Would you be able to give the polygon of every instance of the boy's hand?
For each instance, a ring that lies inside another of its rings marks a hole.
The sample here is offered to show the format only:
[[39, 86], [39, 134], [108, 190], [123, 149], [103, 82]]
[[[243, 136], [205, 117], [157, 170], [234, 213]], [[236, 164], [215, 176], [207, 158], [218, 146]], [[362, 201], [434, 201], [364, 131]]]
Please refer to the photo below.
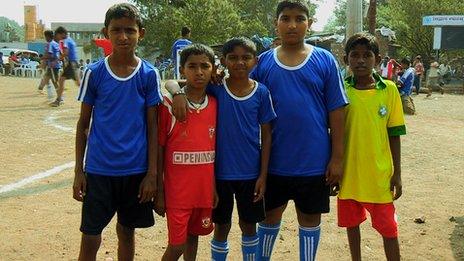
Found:
[[337, 160], [331, 159], [327, 167], [326, 174], [325, 172], [326, 178], [326, 184], [333, 185], [334, 185], [338, 184], [341, 180], [343, 175], [343, 167], [342, 160]]
[[147, 202], [152, 201], [155, 196], [156, 196], [157, 186], [157, 179], [156, 175], [148, 174], [147, 174], [142, 181], [139, 187], [139, 194], [138, 192], [139, 203], [143, 203]]
[[211, 78], [211, 83], [216, 84], [214, 85], [221, 84], [223, 79], [225, 76], [225, 71], [223, 70], [217, 69], [215, 73], [212, 73]]
[[390, 191], [391, 191], [393, 196], [393, 200], [395, 200], [401, 197], [402, 193], [402, 183], [400, 175], [398, 175], [394, 174], [391, 178], [390, 183]]
[[173, 102], [172, 107], [173, 113], [177, 120], [182, 122], [186, 120], [188, 107], [187, 104], [187, 100], [185, 96], [186, 95], [180, 94], [173, 97]]
[[156, 196], [153, 208], [156, 214], [157, 214], [162, 217], [164, 217], [166, 212], [165, 203], [164, 191], [160, 190], [158, 190], [157, 196]]
[[339, 185], [340, 184], [336, 184], [334, 185], [330, 185], [330, 194], [328, 195], [333, 196], [337, 196], [340, 190]]
[[253, 202], [257, 202], [263, 199], [265, 193], [266, 185], [266, 178], [260, 176], [255, 183], [254, 194]]
[[86, 182], [86, 178], [82, 168], [75, 168], [75, 175], [73, 185], [73, 198], [78, 201], [82, 202], [86, 194], [86, 186], [87, 186]]

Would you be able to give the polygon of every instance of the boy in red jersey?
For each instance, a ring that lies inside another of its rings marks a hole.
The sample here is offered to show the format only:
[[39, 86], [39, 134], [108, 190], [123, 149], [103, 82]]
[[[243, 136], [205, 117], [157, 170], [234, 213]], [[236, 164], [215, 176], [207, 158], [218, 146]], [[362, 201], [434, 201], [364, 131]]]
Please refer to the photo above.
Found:
[[155, 203], [155, 211], [161, 215], [167, 214], [167, 219], [169, 238], [169, 244], [161, 260], [178, 260], [182, 254], [185, 260], [194, 260], [196, 256], [199, 235], [207, 235], [213, 231], [213, 225], [211, 221], [212, 208], [216, 203], [214, 185], [214, 173], [216, 114], [216, 101], [213, 97], [206, 95], [205, 89], [211, 78], [214, 66], [214, 54], [210, 47], [199, 44], [193, 44], [182, 51], [180, 60], [181, 72], [186, 79], [186, 86], [180, 94], [185, 95], [189, 105], [189, 114], [185, 122], [176, 121], [172, 113], [172, 97], [165, 97], [159, 113], [159, 152], [158, 159], [159, 177], [159, 196]]

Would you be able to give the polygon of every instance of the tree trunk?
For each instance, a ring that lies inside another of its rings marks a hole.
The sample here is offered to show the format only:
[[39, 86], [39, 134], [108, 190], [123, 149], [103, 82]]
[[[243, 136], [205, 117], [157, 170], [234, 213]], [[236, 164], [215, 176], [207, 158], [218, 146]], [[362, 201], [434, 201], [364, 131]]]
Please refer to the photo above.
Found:
[[376, 23], [376, 11], [377, 1], [375, 0], [369, 0], [369, 7], [367, 17], [368, 21], [368, 25], [369, 33], [375, 35]]

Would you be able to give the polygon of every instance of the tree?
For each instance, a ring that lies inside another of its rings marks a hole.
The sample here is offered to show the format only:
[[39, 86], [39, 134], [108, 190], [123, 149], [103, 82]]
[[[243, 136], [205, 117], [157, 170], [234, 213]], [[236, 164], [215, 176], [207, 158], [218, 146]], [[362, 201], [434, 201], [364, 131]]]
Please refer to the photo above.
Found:
[[461, 0], [443, 0], [439, 3], [433, 0], [389, 0], [387, 4], [379, 6], [378, 13], [378, 21], [379, 25], [383, 25], [391, 28], [396, 32], [397, 42], [403, 47], [401, 51], [403, 55], [415, 55], [420, 54], [424, 58], [426, 62], [433, 57], [433, 51], [432, 47], [433, 41], [433, 27], [422, 26], [422, 17], [430, 15], [462, 15], [464, 12], [464, 2]]
[[[279, 0], [165, 0], [132, 0], [140, 9], [144, 19], [147, 32], [146, 37], [141, 43], [147, 53], [159, 49], [165, 54], [169, 54], [172, 43], [180, 36], [180, 30], [182, 26], [189, 26], [192, 30], [192, 41], [204, 43], [210, 45], [221, 44], [233, 36], [246, 36], [250, 37], [256, 34], [262, 36], [274, 36], [274, 28], [275, 10]], [[315, 4], [310, 4], [310, 15], [313, 15], [315, 10]]]
[[0, 17], [0, 41], [8, 42], [12, 42], [21, 41], [24, 39], [24, 30], [16, 21], [9, 19], [5, 17]]

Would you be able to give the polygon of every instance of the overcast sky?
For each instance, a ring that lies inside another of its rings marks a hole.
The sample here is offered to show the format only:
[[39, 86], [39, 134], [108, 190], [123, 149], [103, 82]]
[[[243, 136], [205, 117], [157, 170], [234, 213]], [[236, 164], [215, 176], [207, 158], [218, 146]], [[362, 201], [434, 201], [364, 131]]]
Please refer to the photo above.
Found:
[[[4, 16], [10, 19], [17, 21], [20, 25], [24, 25], [24, 16], [23, 5], [37, 5], [38, 13], [38, 19], [41, 19], [49, 28], [51, 22], [97, 22], [102, 23], [104, 20], [104, 16], [107, 9], [113, 4], [123, 2], [130, 2], [126, 0], [0, 0], [2, 7], [0, 10], [0, 16]], [[313, 30], [320, 31], [333, 13], [335, 5], [335, 0], [319, 0], [319, 8], [316, 12], [316, 16], [317, 22], [313, 26]]]

